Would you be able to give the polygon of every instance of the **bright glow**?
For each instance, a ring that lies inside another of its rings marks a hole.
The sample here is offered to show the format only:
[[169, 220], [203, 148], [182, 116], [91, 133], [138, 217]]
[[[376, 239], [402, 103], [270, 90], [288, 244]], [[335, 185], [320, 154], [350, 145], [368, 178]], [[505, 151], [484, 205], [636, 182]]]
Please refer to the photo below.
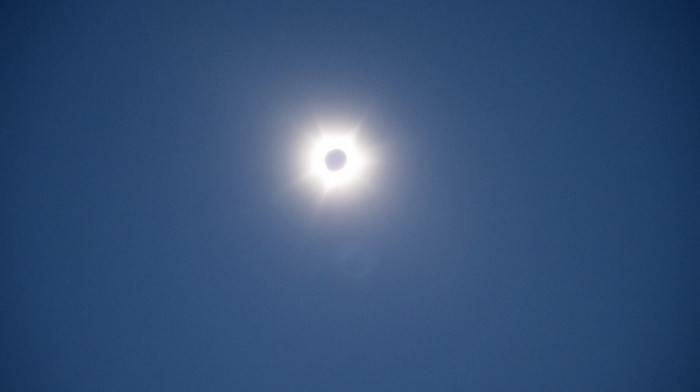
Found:
[[[359, 147], [354, 133], [343, 133], [339, 132], [331, 133], [321, 133], [320, 138], [314, 142], [309, 158], [309, 166], [310, 174], [321, 182], [325, 192], [338, 188], [349, 186], [361, 179], [363, 171], [367, 165], [367, 157], [364, 155]], [[326, 164], [326, 157], [329, 152], [338, 149], [344, 152], [347, 160], [344, 166], [338, 170], [330, 170]]]

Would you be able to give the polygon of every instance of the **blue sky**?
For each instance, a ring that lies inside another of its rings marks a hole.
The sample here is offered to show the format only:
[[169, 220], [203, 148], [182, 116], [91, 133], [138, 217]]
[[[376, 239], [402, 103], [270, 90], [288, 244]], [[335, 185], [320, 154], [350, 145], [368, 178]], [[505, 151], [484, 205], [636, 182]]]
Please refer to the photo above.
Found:
[[[696, 390], [699, 382], [700, 245], [700, 75], [698, 7], [690, 2], [479, 2], [185, 2], [95, 2], [84, 3], [12, 2], [0, 6], [0, 164], [2, 220], [0, 226], [0, 385], [2, 390], [164, 390], [591, 391]], [[355, 124], [376, 159], [365, 192], [321, 200], [308, 183], [298, 181], [299, 150], [324, 122]]]

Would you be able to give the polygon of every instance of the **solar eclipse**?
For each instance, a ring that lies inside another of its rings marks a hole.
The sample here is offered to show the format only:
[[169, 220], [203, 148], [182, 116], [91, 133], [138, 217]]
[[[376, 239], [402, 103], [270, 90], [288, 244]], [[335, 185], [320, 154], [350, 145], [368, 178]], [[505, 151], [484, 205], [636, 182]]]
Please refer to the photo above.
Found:
[[331, 191], [335, 192], [346, 191], [359, 185], [366, 170], [368, 161], [358, 142], [356, 132], [340, 130], [321, 130], [320, 134], [311, 142], [308, 157], [308, 170], [307, 175], [312, 178], [322, 186], [324, 195]]
[[344, 151], [340, 149], [335, 149], [330, 151], [326, 155], [325, 160], [325, 164], [327, 169], [333, 171], [337, 171], [342, 170], [348, 160]]

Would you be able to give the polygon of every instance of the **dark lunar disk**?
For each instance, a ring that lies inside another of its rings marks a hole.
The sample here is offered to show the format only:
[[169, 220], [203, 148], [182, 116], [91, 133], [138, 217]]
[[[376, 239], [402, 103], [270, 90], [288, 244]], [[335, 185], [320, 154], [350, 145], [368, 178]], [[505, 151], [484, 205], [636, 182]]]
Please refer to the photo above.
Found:
[[346, 155], [341, 149], [335, 149], [328, 152], [325, 157], [325, 162], [327, 169], [333, 171], [337, 171], [341, 169], [346, 165], [347, 159]]

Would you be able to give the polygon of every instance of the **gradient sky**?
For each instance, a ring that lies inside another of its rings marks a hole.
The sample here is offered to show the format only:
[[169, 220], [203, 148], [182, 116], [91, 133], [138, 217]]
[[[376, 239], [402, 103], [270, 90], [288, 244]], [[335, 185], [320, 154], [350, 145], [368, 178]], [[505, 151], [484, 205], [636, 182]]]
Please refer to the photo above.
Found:
[[[700, 11], [694, 2], [605, 1], [589, 2], [305, 2], [9, 1], [0, 6], [0, 390], [15, 391], [695, 391], [700, 384]], [[355, 124], [378, 159], [364, 193], [322, 200], [298, 176], [299, 149], [324, 121]]]

